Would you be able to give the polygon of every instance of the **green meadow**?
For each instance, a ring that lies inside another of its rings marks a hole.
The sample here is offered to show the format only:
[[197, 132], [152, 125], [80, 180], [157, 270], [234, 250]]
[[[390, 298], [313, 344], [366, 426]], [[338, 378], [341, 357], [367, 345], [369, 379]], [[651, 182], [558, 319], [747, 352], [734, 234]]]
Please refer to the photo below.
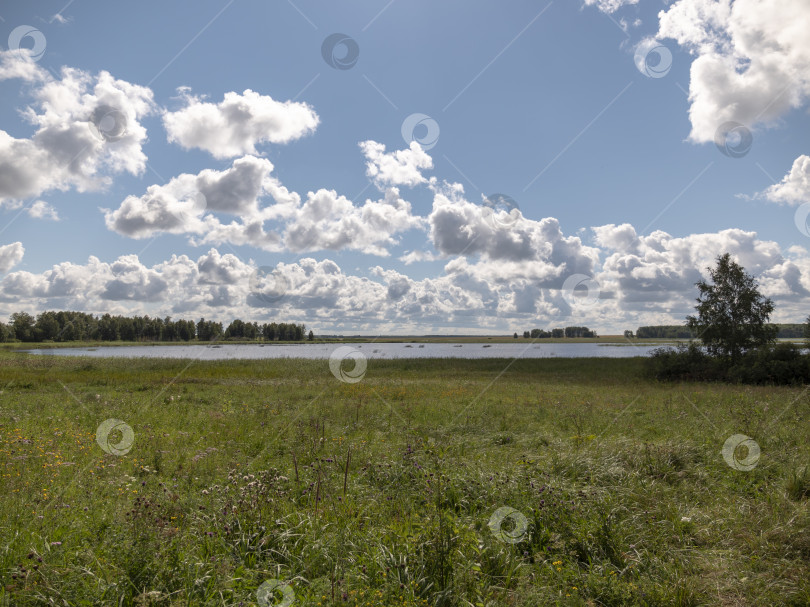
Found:
[[[369, 361], [365, 375], [354, 384], [337, 380], [326, 361], [290, 360], [241, 361], [125, 360], [38, 356], [0, 350], [0, 605], [185, 605], [583, 606], [810, 605], [810, 405], [805, 388], [656, 383], [645, 377], [643, 359], [429, 360]], [[751, 437], [734, 450], [721, 452], [732, 435]]]

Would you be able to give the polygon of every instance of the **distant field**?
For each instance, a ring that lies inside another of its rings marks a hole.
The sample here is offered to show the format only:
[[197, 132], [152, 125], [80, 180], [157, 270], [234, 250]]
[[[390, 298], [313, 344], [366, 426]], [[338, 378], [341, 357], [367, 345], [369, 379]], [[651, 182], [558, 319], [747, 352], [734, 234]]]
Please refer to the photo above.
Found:
[[[810, 605], [810, 435], [808, 394], [803, 388], [657, 384], [642, 377], [643, 359], [425, 360], [373, 361], [356, 384], [337, 380], [325, 361], [283, 360], [201, 362], [41, 357], [0, 350], [0, 605], [314, 605], [570, 606]], [[720, 451], [734, 433], [753, 437], [762, 454], [748, 441], [727, 464]], [[272, 579], [288, 594], [259, 599], [256, 591]], [[121, 420], [101, 444], [97, 442], [97, 429], [107, 419]]]

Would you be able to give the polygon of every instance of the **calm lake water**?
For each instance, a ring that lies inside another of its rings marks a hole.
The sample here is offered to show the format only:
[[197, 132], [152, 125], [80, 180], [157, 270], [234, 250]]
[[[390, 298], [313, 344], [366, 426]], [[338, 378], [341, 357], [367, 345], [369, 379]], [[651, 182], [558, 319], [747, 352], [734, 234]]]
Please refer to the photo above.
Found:
[[470, 344], [434, 343], [417, 344], [369, 342], [365, 343], [264, 345], [258, 344], [185, 345], [34, 349], [26, 351], [35, 354], [98, 357], [134, 358], [138, 357], [155, 358], [181, 358], [205, 360], [283, 358], [327, 359], [334, 350], [342, 345], [357, 349], [368, 359], [439, 358], [511, 358], [594, 357], [618, 358], [645, 356], [660, 345], [649, 345], [576, 343], [572, 344], [556, 343], [536, 344], [516, 343]]

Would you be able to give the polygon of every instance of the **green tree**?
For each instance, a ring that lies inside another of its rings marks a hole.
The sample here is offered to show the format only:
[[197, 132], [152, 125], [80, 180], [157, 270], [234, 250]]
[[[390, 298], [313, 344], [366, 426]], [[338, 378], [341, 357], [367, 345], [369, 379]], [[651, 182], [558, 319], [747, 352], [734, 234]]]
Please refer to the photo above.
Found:
[[121, 340], [126, 341], [135, 341], [137, 335], [136, 332], [134, 320], [131, 318], [125, 317], [121, 317], [119, 323], [119, 335]]
[[35, 324], [34, 331], [35, 341], [54, 340], [58, 335], [60, 331], [60, 325], [56, 313], [51, 311], [47, 311], [39, 314]]
[[697, 316], [687, 316], [687, 325], [703, 342], [710, 354], [736, 360], [747, 350], [769, 344], [775, 339], [776, 328], [767, 324], [773, 309], [773, 302], [761, 294], [755, 279], [746, 273], [744, 268], [731, 259], [729, 253], [718, 257], [716, 268], [709, 268], [711, 283], [703, 280], [695, 283], [699, 290], [696, 307]]
[[214, 336], [214, 330], [212, 321], [207, 321], [203, 318], [200, 318], [196, 325], [196, 335], [198, 340], [203, 341], [207, 341], [211, 340]]
[[105, 341], [115, 341], [119, 339], [118, 326], [117, 320], [109, 314], [105, 314], [98, 320], [98, 339]]
[[240, 338], [244, 337], [245, 331], [245, 323], [240, 319], [234, 319], [228, 326], [225, 330], [224, 338]]
[[265, 324], [263, 327], [263, 335], [266, 340], [271, 341], [275, 341], [278, 337], [278, 327], [277, 323], [273, 322], [274, 323]]
[[312, 330], [310, 330], [308, 334], [308, 340], [310, 341], [314, 341], [314, 334]]
[[25, 312], [16, 312], [11, 315], [11, 325], [16, 339], [25, 342], [34, 341], [34, 330], [35, 320], [33, 316]]

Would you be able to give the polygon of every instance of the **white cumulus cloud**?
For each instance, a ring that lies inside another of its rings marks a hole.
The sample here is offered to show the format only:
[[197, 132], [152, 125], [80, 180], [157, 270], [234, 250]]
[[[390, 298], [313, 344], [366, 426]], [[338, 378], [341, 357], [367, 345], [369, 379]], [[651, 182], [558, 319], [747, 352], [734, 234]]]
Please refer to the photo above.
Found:
[[400, 197], [398, 188], [389, 188], [380, 201], [366, 200], [361, 207], [332, 190], [322, 189], [314, 193], [310, 192], [307, 199], [287, 226], [284, 235], [284, 243], [290, 250], [298, 252], [329, 249], [333, 250], [352, 249], [380, 256], [388, 256], [388, 247], [397, 243], [395, 235], [413, 228], [419, 228], [423, 221], [412, 214], [411, 204]]
[[82, 70], [63, 66], [58, 79], [31, 62], [25, 54], [0, 51], [0, 79], [19, 78], [30, 81], [33, 103], [22, 110], [21, 115], [35, 129], [31, 138], [17, 138], [0, 129], [0, 204], [11, 203], [52, 190], [67, 190], [74, 188], [80, 192], [101, 189], [111, 182], [111, 175], [121, 173], [139, 174], [144, 170], [146, 158], [141, 148], [146, 139], [146, 131], [139, 120], [154, 110], [151, 90], [116, 78], [104, 70], [94, 75]]
[[432, 159], [417, 142], [411, 142], [409, 148], [386, 153], [384, 144], [369, 140], [359, 144], [367, 160], [366, 167], [366, 175], [379, 187], [402, 185], [412, 187], [427, 182], [426, 178], [421, 174], [422, 170], [434, 168]]
[[[678, 0], [659, 12], [659, 28], [654, 38], [674, 40], [694, 57], [690, 71], [689, 93], [691, 130], [688, 138], [695, 143], [711, 142], [720, 126], [727, 122], [737, 122], [751, 129], [775, 125], [790, 109], [804, 106], [810, 94], [810, 38], [807, 34], [810, 23], [810, 4], [805, 0]], [[636, 4], [638, 0], [585, 0], [585, 4], [609, 14], [628, 4]]]
[[794, 162], [788, 174], [778, 183], [771, 186], [757, 195], [773, 202], [794, 205], [810, 202], [810, 156], [801, 155]]
[[413, 215], [411, 204], [402, 198], [397, 187], [388, 187], [380, 200], [367, 199], [363, 204], [356, 204], [333, 190], [322, 189], [308, 193], [303, 202], [297, 193], [287, 190], [272, 173], [274, 168], [270, 160], [246, 155], [234, 161], [231, 168], [220, 171], [207, 169], [196, 175], [180, 174], [166, 184], [149, 186], [143, 195], [127, 197], [116, 210], [104, 209], [106, 225], [109, 229], [133, 238], [149, 238], [160, 232], [189, 235], [192, 245], [223, 244], [250, 245], [263, 250], [305, 252], [321, 250], [355, 250], [386, 257], [389, 247], [398, 244], [397, 234], [424, 226], [424, 220]]
[[[206, 169], [196, 175], [182, 174], [173, 178], [166, 185], [151, 185], [142, 196], [128, 196], [116, 210], [104, 210], [107, 227], [123, 235], [136, 238], [148, 238], [160, 232], [199, 235], [203, 238], [226, 240], [228, 227], [221, 224], [214, 212], [240, 216], [240, 221], [231, 223], [232, 239], [240, 244], [250, 243], [261, 248], [271, 246], [278, 242], [278, 236], [264, 232], [260, 227], [264, 219], [275, 216], [289, 214], [299, 201], [297, 195], [291, 194], [271, 175], [273, 168], [271, 161], [253, 156], [246, 156], [234, 161], [231, 167], [221, 171]], [[260, 197], [272, 195], [277, 204], [260, 211]]]
[[803, 106], [810, 92], [810, 37], [806, 34], [810, 21], [810, 3], [804, 0], [717, 0], [680, 0], [660, 14], [659, 37], [673, 39], [696, 56], [691, 67], [689, 114], [692, 126], [690, 140], [697, 142], [711, 141], [720, 125], [728, 121], [734, 121], [752, 128], [773, 123], [791, 109]]
[[41, 200], [37, 200], [27, 210], [28, 215], [33, 218], [57, 221], [59, 220], [58, 212], [56, 210], [53, 206], [46, 202]]
[[597, 255], [596, 250], [583, 245], [579, 237], [563, 235], [557, 219], [550, 217], [537, 221], [524, 218], [519, 210], [496, 210], [484, 204], [474, 204], [463, 197], [463, 192], [456, 183], [453, 187], [436, 190], [432, 210], [428, 218], [431, 242], [439, 253], [446, 256], [482, 256], [484, 260], [494, 262], [492, 267], [510, 275], [523, 275], [546, 279], [560, 279], [562, 272], [587, 274], [592, 271]]
[[[775, 242], [762, 240], [753, 232], [734, 229], [676, 238], [660, 230], [643, 237], [629, 224], [593, 227], [595, 247], [588, 247], [561, 233], [556, 218], [546, 218], [535, 227], [545, 235], [548, 246], [537, 249], [533, 257], [524, 259], [492, 258], [485, 251], [476, 257], [457, 256], [450, 259], [436, 276], [416, 278], [394, 269], [371, 267], [368, 277], [345, 272], [334, 260], [305, 257], [291, 263], [245, 260], [213, 248], [195, 259], [176, 255], [149, 266], [133, 255], [124, 255], [108, 263], [92, 256], [85, 264], [62, 262], [43, 272], [12, 271], [0, 279], [0, 314], [23, 309], [35, 312], [47, 309], [80, 309], [98, 313], [144, 314], [190, 318], [277, 320], [305, 323], [323, 331], [486, 331], [585, 324], [609, 332], [651, 324], [680, 323], [693, 309], [697, 280], [705, 278], [717, 255], [728, 252], [757, 279], [764, 294], [773, 298], [776, 305], [775, 322], [797, 322], [806, 316], [806, 302], [810, 294], [810, 252], [799, 246], [783, 252]], [[600, 295], [590, 308], [572, 308], [562, 291], [565, 279], [576, 273], [593, 277]], [[271, 264], [274, 272], [282, 275], [285, 288], [281, 297], [262, 298], [253, 279], [260, 263]], [[0, 248], [0, 256], [20, 257], [21, 244]]]
[[198, 148], [209, 152], [216, 158], [230, 158], [247, 154], [257, 154], [256, 145], [264, 143], [287, 143], [314, 132], [319, 122], [318, 114], [306, 103], [288, 101], [282, 102], [248, 89], [241, 94], [234, 92], [225, 93], [223, 100], [218, 103], [212, 103], [190, 94], [187, 89], [180, 89], [186, 106], [176, 111], [166, 111], [163, 115], [163, 122], [170, 142], [176, 142], [184, 148]]
[[810, 274], [801, 271], [792, 258], [807, 259], [807, 252], [786, 256], [776, 242], [759, 240], [756, 233], [737, 229], [728, 229], [716, 233], [694, 234], [678, 238], [658, 230], [647, 236], [638, 235], [630, 224], [610, 225], [594, 228], [597, 243], [604, 247], [606, 255], [598, 279], [606, 285], [612, 285], [626, 310], [662, 308], [667, 311], [691, 312], [695, 294], [694, 283], [708, 276], [707, 268], [715, 265], [716, 257], [727, 252], [751, 274], [758, 279], [765, 295], [780, 296], [784, 302], [797, 301], [809, 294], [806, 289], [810, 284]]
[[0, 273], [8, 272], [12, 267], [16, 265], [23, 259], [25, 249], [20, 241], [5, 245], [0, 245]]
[[638, 4], [638, 0], [585, 0], [585, 6], [596, 6], [601, 11], [607, 13], [613, 13], [615, 12], [624, 6]]

